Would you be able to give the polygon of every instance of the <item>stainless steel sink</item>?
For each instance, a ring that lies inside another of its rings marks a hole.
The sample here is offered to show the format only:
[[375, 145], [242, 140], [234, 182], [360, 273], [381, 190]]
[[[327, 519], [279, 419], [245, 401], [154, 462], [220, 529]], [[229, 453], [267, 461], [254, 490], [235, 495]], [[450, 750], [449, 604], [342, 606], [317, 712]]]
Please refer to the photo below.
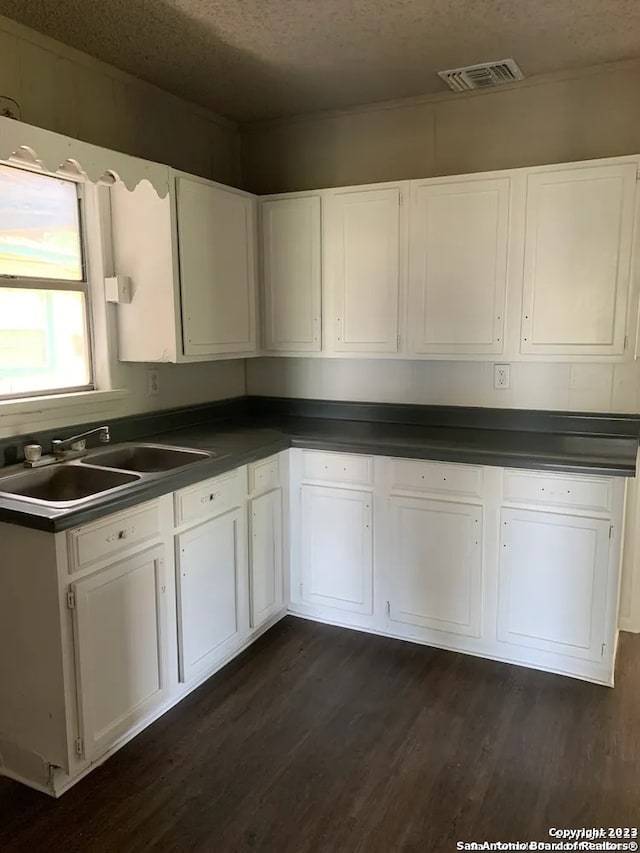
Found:
[[11, 498], [49, 506], [62, 507], [74, 505], [100, 495], [130, 486], [141, 479], [140, 475], [119, 471], [60, 463], [45, 468], [17, 473], [0, 479], [0, 497]]
[[155, 473], [168, 472], [213, 457], [215, 453], [149, 444], [145, 445], [126, 445], [121, 447], [94, 453], [82, 460], [84, 464], [112, 469], [117, 469], [142, 473]]

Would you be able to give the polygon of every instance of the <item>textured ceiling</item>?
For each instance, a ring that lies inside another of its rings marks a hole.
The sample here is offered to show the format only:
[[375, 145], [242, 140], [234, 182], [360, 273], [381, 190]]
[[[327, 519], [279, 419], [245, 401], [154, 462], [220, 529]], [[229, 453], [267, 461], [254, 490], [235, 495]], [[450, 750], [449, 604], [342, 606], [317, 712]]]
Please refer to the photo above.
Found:
[[526, 76], [640, 56], [640, 0], [0, 0], [1, 13], [185, 98], [238, 120], [280, 116], [447, 90], [434, 72], [449, 67], [514, 56]]

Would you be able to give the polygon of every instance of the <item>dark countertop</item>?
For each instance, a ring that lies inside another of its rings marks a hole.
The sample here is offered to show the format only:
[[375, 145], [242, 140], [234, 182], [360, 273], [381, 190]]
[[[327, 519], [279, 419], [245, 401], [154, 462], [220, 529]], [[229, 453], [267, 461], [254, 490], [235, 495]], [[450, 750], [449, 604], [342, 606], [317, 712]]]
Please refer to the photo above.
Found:
[[218, 455], [175, 472], [158, 475], [134, 484], [124, 491], [93, 498], [72, 508], [52, 509], [16, 500], [0, 499], [0, 521], [52, 532], [65, 530], [268, 456], [291, 447], [350, 452], [475, 464], [588, 474], [634, 477], [638, 439], [630, 436], [584, 435], [463, 427], [430, 426], [337, 419], [289, 416], [257, 419], [239, 418], [231, 421], [195, 426], [149, 435], [136, 441], [215, 451]]

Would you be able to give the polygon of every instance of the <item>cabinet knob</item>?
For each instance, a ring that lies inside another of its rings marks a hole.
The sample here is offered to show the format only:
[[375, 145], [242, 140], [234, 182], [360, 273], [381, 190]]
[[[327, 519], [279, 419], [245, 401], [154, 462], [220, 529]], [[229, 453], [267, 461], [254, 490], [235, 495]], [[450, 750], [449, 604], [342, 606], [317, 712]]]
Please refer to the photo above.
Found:
[[106, 542], [109, 543], [120, 540], [124, 540], [128, 538], [128, 536], [134, 533], [135, 528], [133, 526], [125, 529], [118, 530], [120, 531], [110, 533], [106, 538]]

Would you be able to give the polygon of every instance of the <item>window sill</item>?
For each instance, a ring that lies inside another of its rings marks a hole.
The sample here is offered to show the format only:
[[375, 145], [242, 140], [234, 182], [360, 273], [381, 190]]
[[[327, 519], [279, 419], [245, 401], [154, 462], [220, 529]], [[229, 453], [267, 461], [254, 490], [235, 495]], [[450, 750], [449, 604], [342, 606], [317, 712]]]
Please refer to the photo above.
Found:
[[118, 402], [128, 397], [130, 392], [124, 389], [88, 391], [57, 395], [49, 395], [11, 400], [0, 401], [0, 437], [4, 438], [16, 435], [21, 435], [67, 424], [79, 423], [98, 419], [102, 416], [117, 416]]

